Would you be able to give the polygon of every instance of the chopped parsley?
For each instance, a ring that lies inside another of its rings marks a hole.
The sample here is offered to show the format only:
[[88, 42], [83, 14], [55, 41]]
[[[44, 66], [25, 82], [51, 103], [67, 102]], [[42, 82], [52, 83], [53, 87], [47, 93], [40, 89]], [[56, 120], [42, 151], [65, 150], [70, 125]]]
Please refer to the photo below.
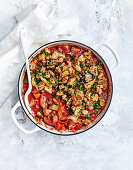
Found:
[[35, 73], [37, 76], [39, 72], [37, 69]]
[[89, 67], [90, 69], [90, 64], [88, 64], [85, 60], [85, 67]]
[[96, 88], [96, 83], [95, 84], [94, 82], [93, 87]]
[[34, 72], [30, 73], [34, 76], [35, 76], [35, 73]]
[[57, 63], [58, 67], [59, 66], [63, 63]]
[[100, 61], [98, 61], [94, 64], [97, 66], [103, 65], [102, 64], [102, 62]]
[[46, 55], [48, 55], [48, 52], [45, 52]]
[[28, 81], [28, 77], [25, 77], [24, 81]]
[[83, 99], [82, 104], [86, 102], [84, 101]]
[[74, 76], [78, 75], [79, 73], [76, 69], [75, 72]]
[[80, 109], [80, 111], [81, 113], [83, 109]]
[[41, 80], [36, 78], [35, 77], [35, 82], [38, 84]]
[[99, 72], [101, 72], [101, 69], [96, 70]]
[[58, 84], [59, 84], [59, 79], [58, 81], [59, 76], [57, 76], [55, 80], [55, 83]]
[[48, 81], [50, 81], [50, 78], [43, 77]]
[[95, 116], [95, 114], [91, 114], [91, 116]]
[[37, 64], [37, 70], [41, 70], [41, 66], [38, 66]]
[[94, 105], [90, 103], [89, 102], [89, 107]]
[[101, 81], [100, 78], [97, 82], [99, 83]]
[[43, 64], [44, 63], [40, 62], [38, 64], [41, 68]]
[[80, 91], [84, 91], [84, 87], [80, 87], [79, 89]]
[[52, 116], [52, 120], [55, 116], [55, 115], [54, 113]]
[[89, 120], [89, 112], [87, 115], [87, 119]]
[[53, 64], [53, 62], [50, 61], [49, 64], [51, 67]]

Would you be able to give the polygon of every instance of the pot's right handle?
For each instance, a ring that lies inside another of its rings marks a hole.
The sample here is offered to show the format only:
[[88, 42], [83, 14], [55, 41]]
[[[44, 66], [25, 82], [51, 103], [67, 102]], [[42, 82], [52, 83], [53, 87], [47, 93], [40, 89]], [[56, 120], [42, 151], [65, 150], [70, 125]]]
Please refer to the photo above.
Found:
[[12, 118], [15, 124], [23, 133], [28, 134], [34, 134], [32, 133], [36, 132], [40, 130], [40, 128], [36, 127], [35, 128], [31, 130], [27, 130], [22, 127], [17, 120], [15, 115], [16, 113], [15, 112], [17, 108], [21, 106], [19, 100], [13, 108], [12, 107], [11, 114]]
[[92, 49], [93, 48], [96, 48], [100, 46], [104, 46], [110, 50], [114, 57], [116, 61], [116, 63], [114, 67], [114, 68], [111, 69], [111, 73], [113, 74], [118, 68], [120, 64], [120, 59], [116, 51], [109, 45], [105, 43], [101, 43], [93, 45]]

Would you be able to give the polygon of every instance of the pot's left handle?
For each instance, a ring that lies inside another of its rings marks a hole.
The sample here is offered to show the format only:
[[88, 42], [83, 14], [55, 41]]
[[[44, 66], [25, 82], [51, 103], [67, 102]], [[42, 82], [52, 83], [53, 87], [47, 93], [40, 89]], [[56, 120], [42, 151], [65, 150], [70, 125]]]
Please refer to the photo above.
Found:
[[36, 127], [35, 128], [31, 130], [27, 130], [25, 129], [21, 126], [16, 118], [16, 113], [15, 112], [17, 108], [21, 106], [19, 100], [13, 108], [12, 107], [11, 114], [12, 118], [15, 124], [23, 133], [28, 134], [32, 134], [40, 130], [40, 128]]

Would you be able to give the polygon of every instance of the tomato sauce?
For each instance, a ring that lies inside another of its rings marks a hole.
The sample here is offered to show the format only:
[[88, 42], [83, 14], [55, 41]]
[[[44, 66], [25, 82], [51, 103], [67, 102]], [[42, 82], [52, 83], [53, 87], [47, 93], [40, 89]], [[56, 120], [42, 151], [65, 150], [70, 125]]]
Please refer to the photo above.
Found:
[[[87, 128], [88, 125], [95, 120], [102, 111], [106, 105], [108, 97], [108, 78], [104, 66], [101, 61], [99, 61], [92, 51], [72, 44], [61, 45], [55, 45], [41, 51], [39, 55], [32, 59], [30, 67], [31, 71], [31, 77], [34, 82], [32, 90], [28, 97], [29, 105], [31, 109], [35, 114], [34, 118], [38, 124], [42, 124], [43, 121], [47, 125], [51, 126], [55, 129], [61, 132], [66, 131], [76, 132], [82, 128]], [[28, 88], [27, 74], [25, 73], [23, 81], [22, 93], [23, 97]], [[66, 76], [67, 81], [63, 83], [64, 77], [60, 75], [63, 73], [69, 74]], [[76, 85], [70, 83], [73, 77], [77, 80]], [[52, 56], [55, 57], [53, 54], [57, 54], [58, 58], [53, 60]], [[56, 71], [58, 67], [61, 69], [60, 73]], [[70, 104], [66, 105], [70, 98], [71, 99]], [[45, 85], [47, 89], [40, 87]], [[60, 90], [62, 84], [64, 89]], [[58, 92], [63, 94], [61, 95], [57, 95]], [[51, 85], [52, 87], [52, 91], [50, 91]], [[64, 70], [65, 66], [68, 69]], [[70, 89], [72, 92], [69, 94]], [[63, 60], [59, 59], [63, 57]], [[80, 111], [76, 111], [79, 109], [80, 107]], [[91, 88], [86, 87], [87, 85]], [[64, 90], [66, 87], [67, 91]], [[49, 74], [45, 73], [49, 72]]]

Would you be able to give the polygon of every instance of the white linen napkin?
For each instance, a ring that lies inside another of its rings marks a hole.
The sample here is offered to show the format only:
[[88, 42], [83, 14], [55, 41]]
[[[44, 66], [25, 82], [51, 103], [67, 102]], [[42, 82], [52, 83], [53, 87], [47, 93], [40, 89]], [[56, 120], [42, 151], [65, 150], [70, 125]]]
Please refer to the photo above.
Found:
[[[78, 30], [79, 26], [78, 20], [75, 18], [66, 18], [68, 19], [61, 18], [57, 18], [54, 13], [55, 12], [51, 4], [46, 3], [42, 2], [37, 3], [39, 4], [34, 4], [27, 8], [23, 11], [20, 13], [16, 15], [16, 19], [18, 22], [16, 26], [13, 31], [11, 31], [9, 35], [0, 43], [0, 107], [6, 99], [10, 94], [16, 86], [18, 81], [18, 77], [22, 66], [24, 63], [24, 59], [22, 51], [21, 53], [20, 36], [20, 30], [23, 26], [27, 29], [28, 33], [28, 37], [29, 37], [27, 42], [28, 50], [29, 48], [28, 55], [29, 55], [38, 47], [48, 42], [60, 39], [71, 39], [69, 38], [77, 39], [73, 36], [75, 35], [75, 37], [78, 35]], [[70, 37], [71, 34], [73, 37]], [[81, 28], [80, 31], [81, 33]]]

